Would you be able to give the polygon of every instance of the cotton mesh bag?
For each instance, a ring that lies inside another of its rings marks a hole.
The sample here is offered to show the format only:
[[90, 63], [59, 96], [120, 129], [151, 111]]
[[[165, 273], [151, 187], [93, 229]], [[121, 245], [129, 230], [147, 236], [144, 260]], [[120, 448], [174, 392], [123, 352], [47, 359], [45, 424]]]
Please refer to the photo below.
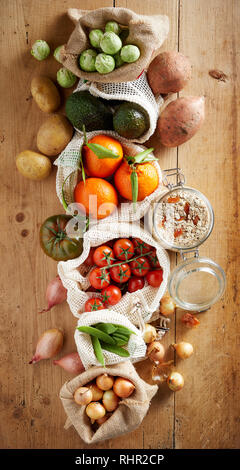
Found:
[[[126, 317], [110, 309], [106, 309], [91, 312], [87, 312], [81, 315], [78, 321], [78, 326], [92, 326], [98, 323], [110, 323], [126, 327], [136, 334], [131, 334], [127, 345], [122, 347], [129, 352], [130, 356], [128, 357], [122, 357], [110, 352], [103, 350], [105, 365], [110, 365], [129, 360], [132, 362], [138, 362], [144, 358], [146, 351], [146, 345], [142, 336], [142, 328], [140, 329], [136, 328]], [[94, 352], [90, 335], [82, 332], [76, 329], [74, 337], [78, 352], [84, 367], [86, 371], [90, 367], [95, 365], [99, 366], [100, 364], [96, 357]], [[142, 327], [142, 319], [139, 317], [139, 326]]]
[[[76, 132], [73, 138], [54, 163], [57, 167], [56, 184], [56, 188], [57, 196], [62, 204], [62, 188], [64, 183], [64, 196], [68, 205], [74, 202], [74, 189], [78, 181], [79, 175], [79, 154], [84, 138], [83, 136]], [[137, 221], [147, 213], [151, 204], [158, 199], [164, 189], [162, 181], [162, 172], [158, 161], [152, 161], [151, 163], [156, 169], [158, 174], [159, 184], [155, 191], [142, 201], [137, 201], [134, 208], [131, 201], [121, 203], [118, 207], [107, 219], [103, 219], [101, 223], [106, 221], [111, 222], [130, 222]], [[124, 153], [126, 155], [135, 155], [147, 149], [143, 146], [134, 144], [120, 137], [113, 131], [95, 131], [87, 133], [88, 140], [100, 133], [114, 137], [122, 144]]]
[[152, 237], [150, 233], [144, 230], [138, 223], [113, 223], [97, 224], [84, 234], [83, 252], [78, 258], [58, 263], [58, 273], [64, 286], [67, 290], [67, 300], [71, 311], [75, 317], [80, 318], [84, 311], [85, 304], [88, 299], [94, 297], [100, 297], [100, 293], [87, 291], [90, 286], [89, 277], [89, 272], [91, 268], [87, 267], [84, 263], [88, 256], [91, 248], [99, 246], [110, 240], [118, 238], [128, 238], [130, 237], [139, 238], [156, 249], [156, 255], [163, 270], [163, 280], [159, 288], [155, 288], [147, 284], [141, 289], [133, 293], [126, 292], [118, 303], [110, 308], [115, 312], [125, 316], [131, 322], [135, 325], [139, 326], [139, 318], [142, 318], [143, 322], [148, 322], [157, 310], [161, 299], [167, 287], [167, 282], [170, 271], [170, 266], [168, 254]]

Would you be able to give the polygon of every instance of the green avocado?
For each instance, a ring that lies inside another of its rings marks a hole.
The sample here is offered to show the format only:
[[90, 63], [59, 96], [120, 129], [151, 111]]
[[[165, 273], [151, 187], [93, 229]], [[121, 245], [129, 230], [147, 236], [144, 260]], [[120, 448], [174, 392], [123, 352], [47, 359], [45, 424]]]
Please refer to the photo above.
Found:
[[112, 117], [112, 113], [110, 107], [102, 100], [92, 95], [87, 91], [77, 91], [70, 95], [67, 99], [65, 109], [67, 117], [74, 127], [82, 132], [84, 124], [87, 132], [98, 130], [110, 130], [113, 128]]
[[150, 124], [148, 115], [144, 109], [136, 103], [124, 102], [117, 107], [114, 114], [113, 119], [113, 126], [115, 131], [121, 136], [128, 139], [133, 139], [141, 137], [149, 128]]

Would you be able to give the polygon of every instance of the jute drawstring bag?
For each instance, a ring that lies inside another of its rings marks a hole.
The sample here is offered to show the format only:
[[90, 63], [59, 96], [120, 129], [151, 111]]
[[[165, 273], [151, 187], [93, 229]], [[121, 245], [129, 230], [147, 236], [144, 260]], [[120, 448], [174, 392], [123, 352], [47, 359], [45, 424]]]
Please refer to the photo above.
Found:
[[[67, 416], [67, 420], [65, 424], [67, 430], [72, 424], [83, 441], [88, 444], [94, 444], [101, 441], [118, 437], [134, 430], [140, 425], [146, 414], [149, 408], [150, 402], [153, 397], [157, 392], [158, 386], [148, 384], [140, 378], [131, 362], [127, 361], [113, 366], [99, 367], [92, 367], [70, 381], [64, 384], [60, 391], [60, 398]], [[136, 388], [133, 393], [129, 398], [120, 400], [118, 407], [109, 419], [98, 428], [96, 432], [93, 431], [90, 420], [85, 411], [86, 407], [75, 404], [73, 396], [76, 389], [87, 384], [103, 373], [107, 373], [113, 376], [126, 378], [132, 381]]]
[[[144, 69], [146, 70], [151, 61], [157, 54], [169, 31], [169, 21], [167, 16], [163, 15], [154, 15], [152, 16], [140, 15], [128, 9], [123, 8], [106, 7], [90, 11], [88, 10], [68, 9], [68, 15], [76, 26], [68, 41], [68, 43], [61, 48], [60, 60], [63, 65], [77, 76], [93, 82], [125, 82], [137, 79]], [[124, 65], [107, 74], [100, 74], [96, 72], [85, 72], [80, 69], [78, 65], [78, 57], [82, 51], [92, 47], [89, 42], [88, 35], [91, 29], [104, 29], [105, 25], [109, 21], [115, 21], [122, 25], [129, 27], [129, 35], [125, 43], [138, 46], [141, 52], [140, 58], [134, 63]]]

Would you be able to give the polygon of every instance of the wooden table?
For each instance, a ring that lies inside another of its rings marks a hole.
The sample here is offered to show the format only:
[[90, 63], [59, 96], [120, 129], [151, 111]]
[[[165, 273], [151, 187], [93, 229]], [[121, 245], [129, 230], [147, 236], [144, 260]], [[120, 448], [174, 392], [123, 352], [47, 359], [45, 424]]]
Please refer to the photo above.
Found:
[[[190, 57], [193, 68], [192, 80], [180, 95], [204, 95], [206, 99], [206, 120], [200, 132], [190, 141], [178, 148], [166, 149], [161, 147], [156, 136], [151, 139], [163, 168], [180, 166], [184, 171], [188, 184], [197, 188], [209, 198], [214, 208], [216, 219], [213, 234], [200, 250], [201, 255], [211, 257], [225, 269], [227, 276], [227, 290], [223, 299], [207, 313], [199, 315], [200, 325], [197, 330], [187, 330], [180, 323], [181, 311], [172, 319], [170, 332], [165, 339], [165, 345], [184, 338], [195, 344], [195, 353], [190, 360], [177, 362], [178, 369], [185, 376], [185, 388], [175, 395], [162, 385], [152, 402], [150, 410], [139, 429], [129, 435], [99, 444], [95, 448], [238, 448], [240, 443], [239, 432], [239, 332], [238, 299], [239, 273], [239, 246], [238, 191], [239, 177], [238, 148], [239, 52], [240, 2], [236, 0], [125, 0], [65, 0], [9, 0], [1, 3], [1, 111], [0, 115], [1, 181], [1, 283], [0, 296], [1, 323], [0, 359], [1, 377], [1, 448], [82, 448], [86, 447], [73, 428], [64, 431], [65, 414], [58, 396], [61, 386], [70, 376], [60, 368], [53, 366], [51, 361], [45, 361], [33, 366], [28, 364], [40, 333], [52, 326], [62, 326], [67, 334], [62, 355], [75, 349], [73, 334], [76, 323], [66, 303], [41, 316], [37, 311], [44, 306], [47, 281], [56, 275], [56, 262], [46, 257], [39, 246], [38, 235], [40, 224], [46, 217], [63, 211], [55, 194], [55, 169], [47, 180], [39, 183], [26, 180], [16, 171], [15, 158], [18, 152], [27, 149], [36, 150], [36, 132], [46, 117], [37, 107], [30, 95], [30, 83], [34, 74], [43, 73], [54, 79], [60, 65], [51, 57], [39, 64], [30, 54], [31, 44], [37, 39], [42, 38], [48, 41], [52, 49], [66, 41], [74, 26], [66, 16], [67, 8], [73, 7], [93, 9], [104, 6], [128, 7], [142, 14], [167, 14], [170, 20], [170, 32], [162, 50], [178, 50]], [[210, 69], [221, 69], [227, 76], [226, 81], [220, 81], [209, 76]], [[149, 378], [149, 365], [147, 361], [136, 368], [144, 378]], [[173, 254], [171, 263], [179, 262]]]

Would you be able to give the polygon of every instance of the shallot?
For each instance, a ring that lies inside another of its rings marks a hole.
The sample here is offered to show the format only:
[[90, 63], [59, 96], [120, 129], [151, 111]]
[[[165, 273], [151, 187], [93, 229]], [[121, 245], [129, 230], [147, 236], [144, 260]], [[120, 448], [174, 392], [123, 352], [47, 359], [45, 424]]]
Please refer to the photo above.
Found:
[[97, 387], [104, 391], [110, 390], [112, 387], [114, 382], [114, 378], [105, 373], [106, 374], [99, 375], [96, 380]]
[[145, 324], [145, 328], [143, 334], [143, 338], [146, 344], [150, 343], [155, 340], [157, 336], [157, 332], [155, 327], [149, 324]]
[[101, 425], [106, 421], [112, 416], [112, 413], [106, 413], [106, 415], [101, 418], [97, 419], [96, 421], [99, 426]]
[[152, 341], [148, 346], [147, 351], [147, 355], [152, 362], [158, 363], [162, 362], [165, 354], [165, 349], [163, 345], [160, 342], [156, 341]]
[[40, 337], [37, 343], [36, 350], [34, 355], [29, 363], [29, 364], [33, 364], [43, 359], [48, 359], [53, 357], [59, 353], [62, 347], [63, 343], [63, 333], [60, 329], [54, 328], [45, 331]]
[[186, 359], [190, 357], [193, 353], [193, 348], [192, 344], [187, 342], [182, 341], [176, 344], [172, 344], [172, 345], [176, 351], [178, 356], [182, 359]]
[[127, 398], [132, 394], [135, 389], [135, 385], [129, 380], [121, 377], [118, 377], [115, 381], [113, 386], [113, 390], [118, 397], [123, 398]]
[[59, 276], [56, 276], [53, 280], [49, 282], [46, 292], [47, 308], [43, 309], [39, 313], [47, 312], [53, 307], [56, 305], [60, 304], [66, 300], [67, 298], [67, 290], [63, 285], [61, 280]]
[[173, 391], [175, 392], [180, 390], [183, 388], [184, 384], [184, 379], [182, 375], [179, 373], [174, 371], [168, 376], [167, 381], [168, 387]]
[[97, 420], [104, 417], [102, 416], [105, 416], [106, 412], [106, 411], [104, 407], [101, 403], [97, 402], [92, 402], [88, 404], [86, 408], [86, 413], [88, 417], [92, 420]]
[[58, 365], [64, 369], [66, 371], [75, 375], [77, 375], [81, 373], [85, 370], [81, 360], [78, 353], [77, 352], [73, 352], [57, 360], [54, 360], [53, 363], [54, 365]]
[[75, 391], [74, 395], [74, 399], [77, 404], [82, 405], [88, 405], [92, 400], [92, 393], [90, 389], [86, 387], [80, 387]]
[[108, 412], [111, 412], [115, 410], [118, 406], [119, 401], [119, 397], [115, 394], [113, 390], [109, 390], [104, 392], [102, 401], [105, 408]]

